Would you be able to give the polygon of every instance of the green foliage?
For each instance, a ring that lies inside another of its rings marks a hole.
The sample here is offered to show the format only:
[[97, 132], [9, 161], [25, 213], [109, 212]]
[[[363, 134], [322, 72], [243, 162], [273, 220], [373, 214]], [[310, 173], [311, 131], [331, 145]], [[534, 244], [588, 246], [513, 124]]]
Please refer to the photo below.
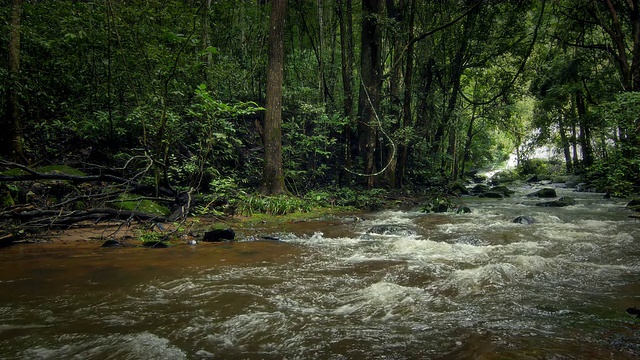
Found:
[[151, 243], [164, 242], [167, 240], [166, 236], [158, 232], [152, 231], [140, 231], [137, 236], [137, 237], [143, 244], [146, 243]]
[[286, 195], [276, 196], [266, 196], [254, 195], [252, 196], [244, 196], [239, 199], [237, 204], [238, 212], [243, 215], [250, 216], [256, 213], [261, 213], [273, 215], [284, 215], [297, 212], [305, 213], [311, 211], [311, 203], [307, 200]]
[[46, 166], [36, 169], [37, 172], [51, 174], [51, 173], [78, 176], [83, 176], [87, 175], [83, 172], [66, 165], [49, 165], [51, 166]]
[[640, 173], [640, 159], [626, 159], [620, 156], [613, 158], [609, 158], [598, 161], [593, 165], [587, 169], [586, 179], [599, 191], [604, 192], [608, 192], [615, 196], [626, 197], [638, 192], [639, 188], [638, 180]]
[[170, 214], [170, 210], [166, 207], [159, 204], [153, 201], [139, 196], [134, 194], [124, 193], [117, 197], [117, 199], [112, 201], [111, 204], [114, 207], [123, 210], [136, 211], [163, 216]]
[[427, 213], [441, 213], [446, 212], [454, 206], [448, 196], [439, 195], [435, 196], [423, 205], [421, 206], [420, 211]]

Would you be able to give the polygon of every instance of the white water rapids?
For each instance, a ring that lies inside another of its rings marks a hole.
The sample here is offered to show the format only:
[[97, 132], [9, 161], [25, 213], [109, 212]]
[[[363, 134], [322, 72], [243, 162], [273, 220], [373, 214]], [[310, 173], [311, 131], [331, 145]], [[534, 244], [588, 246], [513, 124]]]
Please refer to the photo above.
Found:
[[[640, 304], [640, 229], [621, 199], [601, 200], [602, 194], [575, 193], [565, 188], [557, 191], [576, 198], [578, 204], [562, 208], [534, 207], [535, 200], [522, 196], [534, 189], [521, 189], [512, 197], [504, 200], [463, 198], [473, 213], [463, 215], [392, 211], [373, 214], [357, 222], [336, 224], [314, 230], [309, 224], [304, 232], [282, 234], [280, 242], [269, 242], [267, 247], [249, 243], [226, 245], [233, 256], [260, 256], [255, 260], [225, 264], [232, 256], [203, 251], [209, 244], [153, 250], [122, 249], [115, 253], [100, 253], [101, 258], [112, 256], [110, 265], [89, 271], [81, 262], [70, 270], [91, 274], [73, 282], [58, 278], [56, 286], [45, 284], [41, 293], [29, 282], [41, 273], [1, 282], [2, 288], [19, 287], [0, 299], [0, 358], [7, 359], [354, 359], [465, 359], [469, 358], [532, 359], [635, 358], [640, 356], [640, 321], [625, 313], [625, 309]], [[144, 267], [144, 257], [152, 252], [187, 254], [182, 265]], [[367, 230], [376, 225], [396, 225], [407, 229], [399, 235], [367, 234]], [[140, 268], [133, 272], [117, 259], [134, 256]], [[532, 216], [537, 222], [527, 225], [511, 222], [518, 215]]]

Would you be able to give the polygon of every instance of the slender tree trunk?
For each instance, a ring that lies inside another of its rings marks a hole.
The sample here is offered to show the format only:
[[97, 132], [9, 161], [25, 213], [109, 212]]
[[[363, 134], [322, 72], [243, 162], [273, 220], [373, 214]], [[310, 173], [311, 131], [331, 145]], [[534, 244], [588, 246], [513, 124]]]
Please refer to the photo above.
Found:
[[572, 168], [572, 164], [570, 144], [569, 139], [567, 138], [565, 126], [561, 117], [558, 123], [560, 137], [564, 154], [567, 172], [571, 173], [573, 169]]
[[[343, 101], [343, 107], [344, 115], [347, 119], [347, 123], [344, 128], [344, 145], [343, 143], [345, 165], [347, 169], [352, 169], [352, 144], [351, 139], [352, 135], [352, 123], [354, 120], [354, 105], [353, 82], [353, 69], [354, 63], [353, 40], [352, 11], [352, 0], [344, 0], [346, 3], [346, 11], [343, 7], [343, 0], [337, 0], [337, 6], [340, 28], [340, 40], [342, 65]], [[345, 181], [347, 184], [351, 183], [351, 172], [345, 172]]]
[[[379, 103], [381, 87], [381, 35], [377, 18], [380, 14], [380, 0], [362, 0], [362, 6], [363, 12], [361, 42], [361, 69], [362, 83], [360, 87], [359, 104], [359, 114], [360, 120], [358, 128], [360, 153], [364, 155], [364, 173], [368, 175], [375, 174], [375, 157], [378, 123], [376, 115], [379, 108]], [[367, 188], [373, 188], [375, 181], [375, 176], [368, 176]]]
[[578, 91], [576, 94], [576, 104], [578, 112], [578, 117], [580, 129], [580, 144], [582, 149], [583, 155], [583, 163], [584, 167], [592, 166], [593, 162], [593, 153], [591, 145], [590, 133], [589, 128], [586, 117], [587, 114], [586, 109], [586, 105], [582, 93]]
[[8, 49], [9, 59], [8, 64], [9, 80], [7, 84], [6, 105], [5, 113], [0, 124], [2, 131], [0, 131], [0, 155], [15, 161], [19, 160], [22, 156], [23, 149], [22, 144], [21, 111], [19, 96], [20, 70], [20, 57], [21, 17], [23, 0], [13, 0], [10, 22], [9, 44]]
[[[404, 77], [405, 82], [402, 117], [402, 127], [406, 129], [412, 125], [412, 111], [411, 107], [412, 97], [413, 72], [414, 58], [413, 60], [414, 47], [411, 43], [407, 51], [406, 59], [407, 59]], [[397, 170], [395, 187], [400, 188], [404, 186], [405, 174], [410, 146], [407, 138], [399, 145]], [[413, 30], [415, 18], [416, 0], [411, 0], [410, 11], [408, 26], [408, 40], [412, 39], [414, 35], [414, 31]]]
[[266, 112], [264, 130], [264, 146], [265, 152], [261, 192], [266, 195], [275, 195], [285, 193], [282, 159], [282, 99], [284, 55], [284, 34], [286, 14], [287, 0], [272, 0], [270, 23], [267, 80]]
[[[476, 117], [476, 105], [473, 105], [472, 110], [472, 114], [470, 119], [468, 129], [467, 127], [466, 137], [460, 169], [460, 173], [464, 176], [466, 164], [468, 162], [470, 155], [470, 151], [474, 135], [473, 128]], [[454, 179], [458, 179], [455, 176]]]

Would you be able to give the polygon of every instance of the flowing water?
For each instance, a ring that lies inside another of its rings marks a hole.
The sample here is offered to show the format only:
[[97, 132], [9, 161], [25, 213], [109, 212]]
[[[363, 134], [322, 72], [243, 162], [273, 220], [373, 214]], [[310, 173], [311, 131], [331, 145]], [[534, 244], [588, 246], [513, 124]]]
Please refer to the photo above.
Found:
[[[577, 205], [563, 208], [544, 208], [532, 206], [536, 201], [522, 196], [533, 189], [521, 189], [512, 198], [501, 200], [463, 198], [474, 211], [469, 214], [423, 214], [416, 211], [388, 211], [367, 215], [357, 221], [313, 222], [282, 225], [281, 241], [249, 241], [226, 244], [179, 245], [169, 249], [99, 248], [97, 241], [81, 246], [50, 244], [19, 245], [0, 250], [0, 359], [480, 359], [631, 359], [640, 357], [640, 320], [624, 312], [626, 308], [640, 305], [640, 223], [631, 217], [622, 199], [603, 200], [601, 194], [574, 193], [567, 189], [558, 190], [577, 199]], [[377, 225], [397, 225], [394, 234], [366, 233]], [[529, 226], [511, 222], [518, 215], [529, 215], [537, 221]]]

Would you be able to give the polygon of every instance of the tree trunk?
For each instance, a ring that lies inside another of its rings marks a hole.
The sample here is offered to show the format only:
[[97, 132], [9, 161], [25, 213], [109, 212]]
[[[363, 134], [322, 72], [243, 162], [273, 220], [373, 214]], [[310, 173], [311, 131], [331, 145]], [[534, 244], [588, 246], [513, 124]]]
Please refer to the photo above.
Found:
[[284, 35], [287, 0], [273, 0], [270, 19], [269, 44], [267, 79], [266, 111], [263, 138], [265, 151], [261, 192], [266, 195], [275, 195], [285, 193], [282, 159], [282, 101], [283, 79], [284, 47]]
[[[402, 117], [402, 128], [409, 128], [412, 124], [412, 111], [411, 107], [412, 95], [413, 66], [414, 58], [413, 60], [414, 47], [411, 43], [407, 51], [407, 59], [404, 77], [405, 83]], [[395, 188], [400, 188], [404, 186], [405, 174], [409, 149], [409, 143], [407, 138], [399, 146]], [[416, 0], [412, 0], [411, 5], [408, 25], [408, 40], [412, 39], [414, 34], [413, 29], [415, 18]]]
[[21, 107], [20, 106], [18, 86], [20, 79], [20, 38], [21, 34], [20, 30], [22, 7], [23, 0], [13, 0], [10, 23], [10, 27], [8, 51], [9, 58], [8, 64], [9, 80], [7, 84], [6, 103], [5, 113], [0, 124], [3, 130], [0, 133], [0, 155], [8, 159], [17, 160], [22, 157]]
[[362, 81], [359, 99], [359, 113], [360, 121], [358, 126], [360, 154], [364, 154], [364, 173], [368, 175], [367, 188], [373, 188], [375, 181], [374, 173], [375, 169], [375, 156], [378, 124], [377, 113], [379, 105], [381, 86], [381, 35], [377, 18], [380, 14], [380, 0], [362, 0], [362, 6], [363, 12], [361, 42], [361, 73]]
[[572, 164], [570, 144], [569, 140], [567, 137], [565, 127], [562, 118], [560, 118], [558, 124], [559, 129], [558, 129], [561, 140], [563, 150], [565, 159], [566, 168], [568, 173], [572, 173]]
[[[344, 128], [344, 142], [343, 147], [345, 152], [344, 156], [346, 169], [352, 169], [352, 144], [351, 139], [352, 135], [352, 123], [354, 119], [353, 73], [354, 56], [353, 51], [353, 37], [352, 14], [352, 0], [346, 0], [346, 14], [343, 10], [343, 0], [337, 0], [338, 12], [340, 27], [341, 58], [342, 64], [343, 100], [343, 107], [344, 115], [347, 119], [347, 123]], [[346, 184], [351, 183], [351, 172], [345, 172], [345, 180]]]
[[576, 104], [578, 112], [578, 116], [580, 131], [580, 144], [582, 149], [583, 155], [583, 167], [590, 167], [593, 163], [593, 153], [591, 145], [589, 126], [587, 123], [586, 114], [587, 116], [586, 105], [582, 94], [579, 90], [576, 94]]

